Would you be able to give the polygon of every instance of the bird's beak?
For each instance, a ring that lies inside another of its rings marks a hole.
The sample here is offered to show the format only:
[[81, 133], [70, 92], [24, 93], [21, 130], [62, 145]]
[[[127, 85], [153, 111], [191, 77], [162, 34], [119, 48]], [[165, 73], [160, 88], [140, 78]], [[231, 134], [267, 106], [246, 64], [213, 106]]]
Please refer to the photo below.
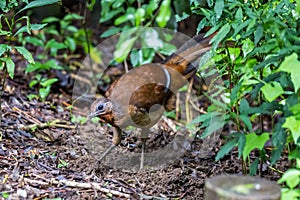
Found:
[[104, 113], [100, 111], [94, 111], [96, 112], [92, 112], [87, 116], [87, 120], [89, 121], [93, 118], [98, 116], [98, 117]]
[[90, 113], [87, 117], [87, 121], [89, 121], [93, 118], [97, 116], [97, 112], [94, 112]]

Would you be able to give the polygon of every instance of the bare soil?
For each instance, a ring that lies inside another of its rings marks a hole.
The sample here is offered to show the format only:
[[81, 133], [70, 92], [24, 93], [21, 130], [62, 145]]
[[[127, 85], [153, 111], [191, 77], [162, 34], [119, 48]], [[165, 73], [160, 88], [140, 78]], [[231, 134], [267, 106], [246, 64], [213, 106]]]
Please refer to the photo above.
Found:
[[[105, 124], [95, 124], [90, 122], [79, 125], [71, 123], [71, 116], [68, 107], [71, 101], [71, 96], [61, 90], [51, 93], [45, 102], [34, 100], [29, 101], [27, 95], [36, 91], [27, 86], [28, 80], [22, 79], [22, 74], [17, 74], [14, 80], [7, 79], [3, 92], [1, 109], [2, 113], [0, 132], [0, 195], [0, 199], [57, 199], [203, 199], [205, 190], [204, 185], [207, 178], [220, 174], [242, 174], [242, 164], [236, 149], [219, 161], [215, 161], [216, 154], [224, 142], [222, 137], [228, 130], [223, 131], [212, 136], [214, 140], [200, 140], [200, 131], [191, 144], [181, 156], [164, 166], [140, 171], [136, 170], [119, 170], [108, 164], [98, 162], [99, 153], [97, 148], [90, 148], [89, 140], [85, 132], [104, 137], [104, 143], [109, 144], [112, 136], [111, 128]], [[163, 147], [172, 141], [177, 133], [172, 132], [163, 119], [156, 127], [152, 129], [146, 144], [146, 152], [152, 152]], [[136, 130], [129, 130], [124, 133], [123, 143], [113, 151], [126, 153], [140, 152], [140, 146], [135, 134]], [[280, 176], [276, 170], [285, 170], [289, 164], [284, 156], [274, 167], [276, 171], [267, 163], [262, 163], [260, 175], [267, 179], [277, 181]], [[98, 141], [96, 137], [90, 141]], [[271, 153], [267, 150], [267, 157]]]

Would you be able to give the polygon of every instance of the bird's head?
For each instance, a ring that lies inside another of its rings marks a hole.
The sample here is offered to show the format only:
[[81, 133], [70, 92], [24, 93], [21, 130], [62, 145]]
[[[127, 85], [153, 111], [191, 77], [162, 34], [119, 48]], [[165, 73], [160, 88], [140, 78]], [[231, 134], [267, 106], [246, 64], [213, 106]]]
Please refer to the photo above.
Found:
[[101, 98], [94, 101], [91, 106], [91, 112], [89, 116], [89, 120], [90, 119], [94, 117], [100, 117], [111, 113], [112, 111], [112, 103], [109, 99], [105, 98]]

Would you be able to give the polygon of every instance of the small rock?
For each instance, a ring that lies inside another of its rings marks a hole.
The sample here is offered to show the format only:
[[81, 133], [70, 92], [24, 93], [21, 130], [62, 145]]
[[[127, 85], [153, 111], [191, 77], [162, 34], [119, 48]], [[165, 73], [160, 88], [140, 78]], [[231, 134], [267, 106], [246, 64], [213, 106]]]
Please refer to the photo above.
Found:
[[27, 197], [27, 193], [26, 190], [18, 189], [17, 190], [17, 195], [21, 197], [26, 198]]

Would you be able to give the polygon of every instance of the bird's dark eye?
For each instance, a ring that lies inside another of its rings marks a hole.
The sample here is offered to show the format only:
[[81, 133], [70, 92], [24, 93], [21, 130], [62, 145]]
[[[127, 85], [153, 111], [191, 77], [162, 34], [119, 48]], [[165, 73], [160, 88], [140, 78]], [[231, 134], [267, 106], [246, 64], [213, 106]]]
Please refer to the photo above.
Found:
[[96, 107], [97, 111], [102, 111], [104, 109], [104, 105], [102, 103], [100, 104]]

